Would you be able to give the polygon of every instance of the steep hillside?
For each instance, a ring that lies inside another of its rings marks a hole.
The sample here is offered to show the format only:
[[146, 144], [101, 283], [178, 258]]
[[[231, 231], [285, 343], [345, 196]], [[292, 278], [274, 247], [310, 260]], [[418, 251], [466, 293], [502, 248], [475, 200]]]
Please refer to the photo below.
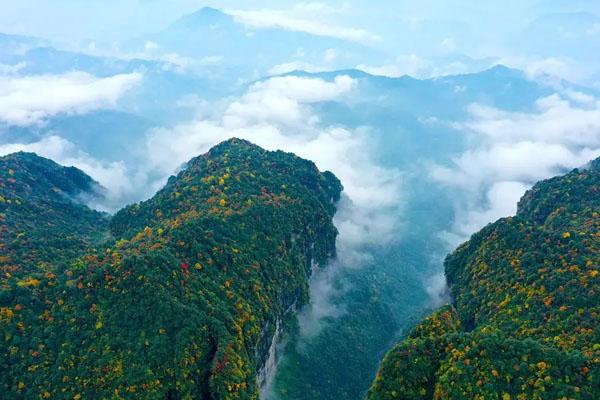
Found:
[[[1, 346], [2, 358], [0, 383], [6, 399], [29, 398], [90, 399], [126, 398], [167, 399], [256, 399], [258, 395], [256, 377], [267, 361], [273, 337], [285, 315], [308, 300], [308, 278], [312, 269], [334, 254], [336, 233], [332, 219], [341, 190], [340, 182], [331, 173], [320, 173], [312, 163], [283, 152], [268, 152], [244, 141], [233, 139], [214, 148], [207, 154], [191, 160], [183, 171], [152, 199], [126, 208], [115, 215], [110, 224], [114, 240], [103, 247], [73, 259], [64, 270], [38, 278], [34, 286], [5, 285], [0, 296], [4, 337]], [[33, 291], [36, 301], [22, 302], [21, 291]]]
[[98, 240], [108, 228], [108, 219], [102, 214], [88, 209], [81, 201], [87, 196], [97, 196], [95, 182], [82, 172], [74, 168], [65, 168], [53, 162], [30, 153], [17, 153], [0, 158], [0, 268], [3, 274], [10, 273], [15, 279], [44, 268], [52, 269], [87, 248], [94, 240]]
[[503, 219], [483, 229], [446, 259], [446, 273], [455, 303], [436, 312], [417, 327], [406, 340], [394, 348], [386, 357], [366, 399], [372, 400], [396, 399], [596, 399], [600, 390], [600, 272], [600, 160], [596, 160], [588, 170], [575, 170], [567, 175], [539, 183], [521, 199], [516, 217]]

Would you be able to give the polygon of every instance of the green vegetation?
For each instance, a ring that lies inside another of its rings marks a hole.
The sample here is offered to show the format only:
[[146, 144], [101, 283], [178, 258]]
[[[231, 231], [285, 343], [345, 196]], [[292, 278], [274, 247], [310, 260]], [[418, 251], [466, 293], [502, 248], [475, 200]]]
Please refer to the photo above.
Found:
[[455, 303], [439, 310], [414, 329], [408, 338], [388, 353], [368, 395], [367, 400], [408, 399], [499, 399], [503, 400], [568, 399], [597, 399], [600, 392], [600, 214], [600, 160], [596, 160], [589, 170], [575, 170], [567, 175], [539, 183], [520, 200], [518, 215], [489, 225], [450, 255], [445, 262], [446, 273]]
[[74, 168], [65, 168], [53, 162], [30, 153], [17, 153], [0, 158], [0, 267], [3, 275], [9, 273], [19, 278], [43, 268], [45, 264], [54, 264], [67, 261], [81, 252], [108, 230], [108, 219], [102, 214], [91, 210], [79, 202], [86, 196], [100, 195], [94, 192], [97, 186], [93, 180], [82, 172]]
[[[244, 141], [233, 139], [190, 161], [185, 169], [150, 200], [121, 209], [110, 221], [111, 238], [103, 244], [90, 244], [75, 257], [48, 258], [43, 272], [32, 267], [20, 276], [3, 275], [0, 296], [0, 321], [4, 338], [0, 338], [0, 388], [5, 399], [107, 399], [258, 399], [255, 374], [264, 361], [277, 321], [308, 300], [308, 278], [313, 267], [334, 256], [337, 231], [331, 222], [342, 186], [330, 172], [320, 173], [312, 163], [283, 152], [268, 152]], [[36, 249], [37, 241], [27, 244], [32, 248], [14, 247], [21, 255]], [[12, 257], [1, 264], [4, 271], [12, 261]], [[99, 222], [95, 232], [101, 232], [105, 222]], [[32, 188], [40, 178], [33, 175]], [[64, 230], [71, 224], [67, 223], [56, 229]], [[16, 212], [15, 219], [27, 216]]]

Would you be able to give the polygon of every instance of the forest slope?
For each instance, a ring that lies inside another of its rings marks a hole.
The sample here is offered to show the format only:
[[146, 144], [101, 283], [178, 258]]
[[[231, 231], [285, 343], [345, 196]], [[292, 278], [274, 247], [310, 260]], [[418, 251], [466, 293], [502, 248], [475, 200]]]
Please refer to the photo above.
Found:
[[[77, 256], [46, 260], [48, 265], [39, 271], [33, 264], [19, 277], [4, 273], [0, 290], [0, 320], [3, 336], [0, 341], [0, 388], [5, 399], [38, 398], [78, 399], [140, 398], [151, 399], [257, 399], [256, 374], [265, 361], [278, 320], [308, 301], [308, 278], [312, 270], [334, 255], [337, 232], [331, 221], [342, 189], [340, 182], [330, 173], [320, 173], [313, 163], [284, 152], [268, 152], [247, 142], [232, 138], [193, 160], [152, 199], [120, 210], [110, 221], [112, 239], [101, 245], [90, 245]], [[33, 175], [29, 186], [34, 188], [46, 178]], [[22, 225], [29, 214], [16, 214], [10, 217]], [[26, 250], [10, 244], [17, 255]], [[5, 272], [12, 258], [1, 266]], [[0, 243], [10, 245], [4, 235]], [[20, 174], [18, 165], [13, 174]]]
[[573, 171], [567, 175], [540, 182], [521, 199], [517, 215], [489, 225], [447, 257], [445, 267], [454, 302], [431, 315], [415, 328], [408, 338], [388, 353], [368, 395], [367, 400], [400, 399], [512, 399], [525, 400], [548, 399], [597, 399], [600, 392], [600, 160], [595, 160], [588, 169]]

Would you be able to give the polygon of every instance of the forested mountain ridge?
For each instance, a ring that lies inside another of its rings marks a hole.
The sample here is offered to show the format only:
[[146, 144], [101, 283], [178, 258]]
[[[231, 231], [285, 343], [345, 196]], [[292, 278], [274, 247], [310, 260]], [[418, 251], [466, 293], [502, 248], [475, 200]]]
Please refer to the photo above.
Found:
[[3, 396], [8, 399], [35, 398], [84, 399], [135, 398], [161, 399], [258, 399], [257, 372], [265, 363], [276, 327], [285, 315], [308, 301], [308, 278], [313, 268], [335, 254], [336, 229], [331, 221], [342, 189], [340, 182], [330, 173], [320, 173], [314, 164], [287, 153], [269, 152], [242, 140], [231, 139], [192, 161], [152, 199], [126, 208], [115, 215], [110, 222], [112, 238], [103, 245], [91, 246], [79, 256], [45, 274], [37, 274], [33, 285], [19, 285], [3, 275], [0, 301], [3, 338], [0, 345]]
[[84, 197], [100, 196], [97, 183], [78, 169], [60, 166], [52, 161], [32, 154], [20, 152], [0, 158], [0, 267], [3, 273], [9, 273], [17, 277], [33, 271], [42, 264], [62, 262], [88, 247], [92, 241], [97, 240], [108, 227], [108, 219], [105, 215], [87, 208], [83, 203]]
[[396, 399], [596, 399], [600, 390], [600, 270], [600, 160], [595, 160], [588, 169], [575, 170], [567, 175], [540, 182], [521, 199], [516, 217], [502, 219], [486, 227], [446, 258], [445, 267], [454, 303], [436, 312], [415, 328], [408, 338], [388, 353], [368, 395], [367, 400]]

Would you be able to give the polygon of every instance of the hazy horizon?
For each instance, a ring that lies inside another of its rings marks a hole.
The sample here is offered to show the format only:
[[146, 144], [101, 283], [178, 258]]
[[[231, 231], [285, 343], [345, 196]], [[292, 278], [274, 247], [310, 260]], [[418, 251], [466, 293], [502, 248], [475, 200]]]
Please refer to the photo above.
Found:
[[[600, 38], [600, 5], [585, 1], [496, 1], [479, 4], [463, 0], [446, 2], [437, 0], [415, 3], [385, 1], [374, 5], [366, 1], [310, 2], [290, 2], [258, 1], [250, 5], [240, 1], [147, 0], [107, 1], [41, 1], [28, 0], [17, 3], [5, 2], [0, 20], [0, 32], [38, 37], [49, 40], [59, 47], [94, 53], [124, 55], [123, 42], [161, 32], [179, 19], [204, 7], [213, 7], [233, 16], [251, 32], [272, 28], [306, 33], [325, 38], [334, 38], [362, 45], [380, 52], [382, 57], [375, 64], [369, 59], [343, 63], [326, 62], [338, 49], [332, 46], [329, 56], [324, 53], [321, 65], [300, 56], [289, 60], [302, 69], [327, 70], [346, 68], [359, 68], [367, 72], [389, 76], [407, 75], [422, 77], [472, 71], [474, 67], [472, 60], [482, 61], [484, 65], [499, 63], [535, 74], [546, 73], [591, 86], [598, 85], [599, 61], [591, 54]], [[167, 54], [141, 47], [134, 52], [137, 57], [155, 57]], [[578, 64], [578, 59], [586, 59], [588, 65]], [[174, 58], [178, 52], [169, 52], [170, 59]]]

